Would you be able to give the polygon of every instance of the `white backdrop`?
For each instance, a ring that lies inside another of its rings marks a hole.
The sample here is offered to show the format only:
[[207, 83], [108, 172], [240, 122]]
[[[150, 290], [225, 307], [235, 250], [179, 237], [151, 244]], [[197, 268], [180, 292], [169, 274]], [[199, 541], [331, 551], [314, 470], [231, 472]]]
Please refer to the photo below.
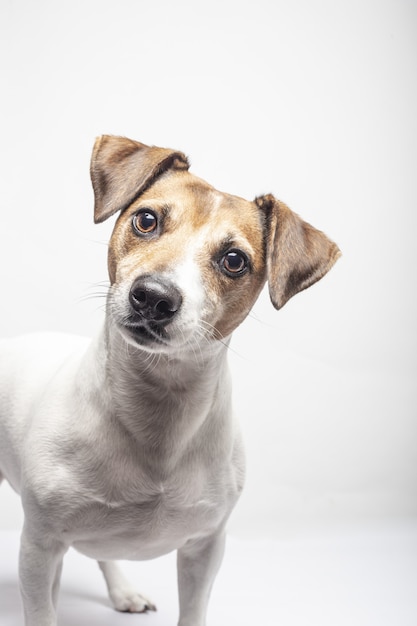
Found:
[[[251, 198], [270, 191], [339, 243], [344, 256], [323, 281], [295, 298], [278, 314], [264, 291], [251, 316], [234, 336], [231, 354], [236, 408], [240, 415], [248, 456], [248, 479], [245, 493], [231, 521], [231, 532], [279, 536], [324, 524], [355, 524], [417, 515], [416, 325], [415, 270], [417, 131], [417, 5], [411, 0], [263, 0], [157, 1], [126, 0], [6, 1], [0, 4], [1, 117], [0, 190], [1, 335], [47, 329], [91, 335], [103, 319], [103, 299], [85, 297], [104, 292], [106, 244], [112, 224], [93, 226], [89, 160], [95, 136], [105, 133], [126, 135], [144, 142], [181, 149], [190, 156], [193, 171], [222, 190]], [[15, 528], [21, 523], [18, 499], [3, 485], [0, 491], [0, 528]]]

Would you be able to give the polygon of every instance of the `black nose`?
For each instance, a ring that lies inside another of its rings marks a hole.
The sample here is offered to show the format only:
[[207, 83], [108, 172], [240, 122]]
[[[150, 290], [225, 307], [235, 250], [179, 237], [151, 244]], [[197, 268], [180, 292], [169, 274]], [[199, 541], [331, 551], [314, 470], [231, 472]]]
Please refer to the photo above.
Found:
[[171, 320], [181, 307], [182, 301], [182, 296], [178, 289], [169, 282], [159, 280], [149, 277], [141, 277], [134, 282], [129, 294], [129, 301], [134, 311], [143, 319], [149, 321], [163, 323]]

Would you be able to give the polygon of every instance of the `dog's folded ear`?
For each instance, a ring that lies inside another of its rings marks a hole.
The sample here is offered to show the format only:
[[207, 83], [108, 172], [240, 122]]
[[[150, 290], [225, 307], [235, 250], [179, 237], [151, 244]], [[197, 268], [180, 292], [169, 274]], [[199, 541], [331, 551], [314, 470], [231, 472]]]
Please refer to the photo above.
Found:
[[280, 309], [292, 296], [314, 284], [328, 272], [341, 254], [339, 247], [323, 233], [304, 221], [284, 204], [276, 199], [271, 195], [265, 195], [254, 200], [258, 207], [266, 213], [267, 227], [267, 278], [271, 300], [275, 308]]
[[141, 195], [161, 174], [169, 169], [187, 170], [190, 164], [183, 153], [169, 149], [150, 146], [123, 137], [104, 135], [96, 139], [92, 155], [90, 171], [95, 198], [94, 217], [95, 223], [102, 222], [118, 211], [122, 211]]

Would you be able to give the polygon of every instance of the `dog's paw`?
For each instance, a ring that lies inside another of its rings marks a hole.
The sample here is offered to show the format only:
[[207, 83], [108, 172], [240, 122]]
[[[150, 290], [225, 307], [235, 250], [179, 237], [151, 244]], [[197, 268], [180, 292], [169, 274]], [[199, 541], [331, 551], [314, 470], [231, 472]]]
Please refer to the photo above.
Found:
[[111, 598], [115, 609], [122, 612], [142, 613], [149, 610], [156, 611], [156, 606], [148, 599], [130, 588], [116, 588], [111, 590]]

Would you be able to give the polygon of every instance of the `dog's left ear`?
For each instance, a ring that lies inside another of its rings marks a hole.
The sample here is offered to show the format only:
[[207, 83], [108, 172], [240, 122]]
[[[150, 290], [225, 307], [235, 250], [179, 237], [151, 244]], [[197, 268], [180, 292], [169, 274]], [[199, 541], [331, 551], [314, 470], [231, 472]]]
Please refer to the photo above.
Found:
[[291, 297], [315, 283], [329, 271], [341, 254], [339, 247], [323, 233], [304, 221], [283, 203], [277, 200], [271, 195], [265, 195], [254, 200], [258, 207], [266, 213], [267, 227], [267, 278], [271, 300], [276, 309], [280, 309]]
[[189, 162], [183, 153], [169, 149], [146, 145], [123, 137], [104, 135], [96, 139], [92, 155], [90, 173], [95, 196], [94, 219], [95, 223], [102, 222], [118, 211], [124, 210], [150, 186], [161, 174], [169, 169], [185, 170], [189, 169]]

